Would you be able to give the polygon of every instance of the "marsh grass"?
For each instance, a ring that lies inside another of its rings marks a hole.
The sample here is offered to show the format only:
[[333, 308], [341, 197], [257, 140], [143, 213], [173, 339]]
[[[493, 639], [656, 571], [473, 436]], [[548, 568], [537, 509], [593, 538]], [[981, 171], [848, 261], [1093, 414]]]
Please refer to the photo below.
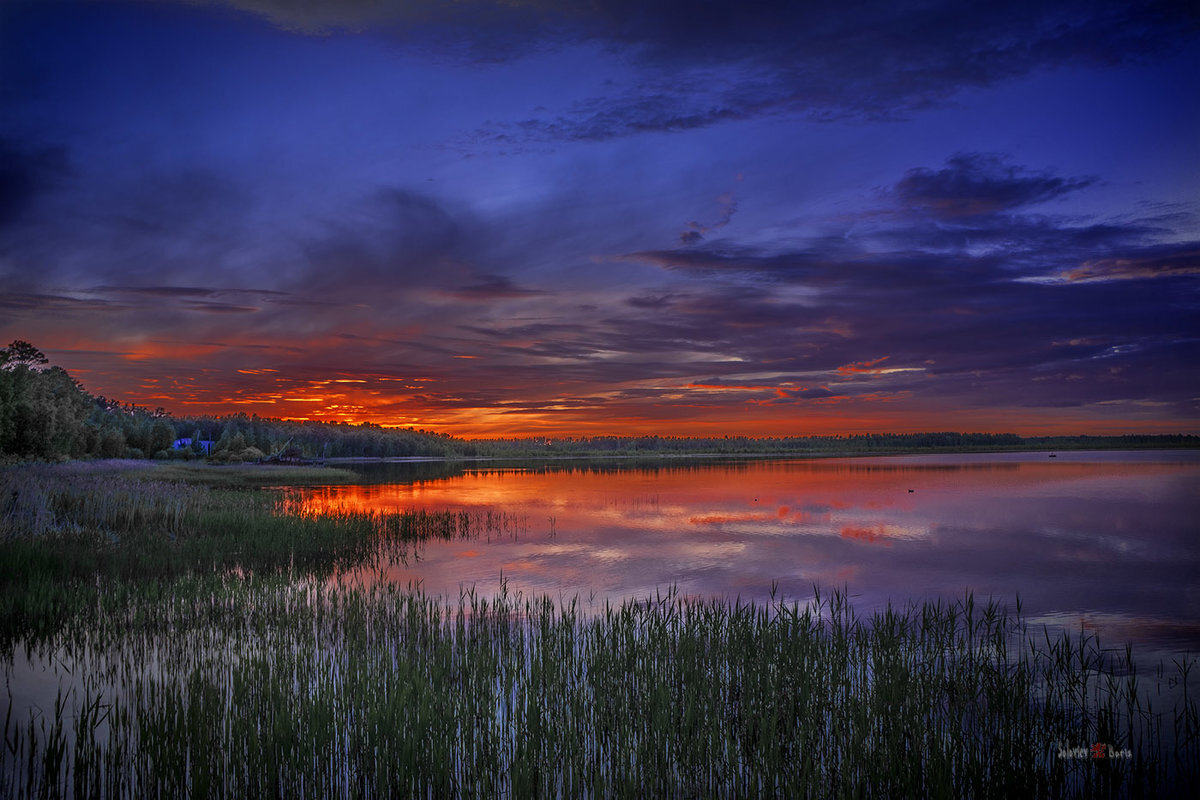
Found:
[[133, 472], [134, 477], [215, 487], [234, 488], [340, 484], [350, 483], [360, 479], [355, 472], [341, 468], [293, 465], [265, 464], [219, 465], [200, 463], [172, 463], [147, 465], [143, 462], [138, 462], [138, 469]]
[[[0, 635], [8, 696], [0, 755], [0, 797], [370, 797], [994, 797], [1187, 796], [1198, 782], [1200, 734], [1190, 656], [1148, 669], [1128, 650], [1105, 650], [1094, 636], [1030, 628], [1016, 610], [964, 599], [893, 607], [859, 618], [843, 592], [820, 593], [806, 603], [701, 600], [666, 594], [583, 613], [578, 603], [510, 593], [443, 598], [369, 577], [425, 539], [519, 534], [520, 520], [448, 512], [304, 514], [284, 495], [157, 482], [115, 471], [92, 482], [40, 478], [36, 472], [4, 473], [0, 497], [19, 491], [0, 528]], [[1065, 758], [1064, 752], [1102, 742], [1128, 758]], [[23, 675], [53, 675], [52, 696], [27, 697]], [[331, 580], [341, 564], [363, 580]]]
[[[322, 514], [307, 514], [294, 495], [214, 484], [160, 480], [170, 469], [120, 468], [67, 472], [58, 465], [0, 471], [0, 546], [21, 546], [61, 560], [60, 574], [119, 571], [123, 566], [139, 577], [176, 573], [188, 569], [270, 569], [283, 564], [304, 569], [341, 561], [362, 563], [366, 550], [393, 544], [428, 540], [516, 535], [526, 527], [516, 515], [492, 511], [438, 511], [420, 510], [389, 512], [344, 509]], [[199, 468], [223, 473], [227, 467]], [[306, 468], [282, 468], [292, 472]]]
[[49, 465], [0, 471], [0, 649], [20, 638], [40, 636], [66, 624], [92, 624], [100, 587], [110, 582], [143, 583], [196, 575], [225, 574], [333, 575], [349, 569], [404, 563], [417, 554], [421, 543], [434, 540], [516, 537], [527, 530], [523, 518], [495, 511], [409, 511], [387, 512], [345, 510], [321, 515], [306, 514], [284, 492], [236, 489], [146, 479], [140, 468], [117, 464], [66, 470], [74, 465]]
[[[2, 792], [7, 796], [264, 796], [579, 797], [864, 796], [1133, 796], [1174, 792], [1195, 779], [1200, 758], [1194, 698], [1177, 696], [1169, 708], [1152, 709], [1151, 696], [1130, 686], [1138, 670], [1131, 658], [1112, 658], [1090, 637], [1049, 638], [1049, 647], [997, 605], [927, 603], [858, 619], [843, 593], [820, 596], [808, 604], [697, 602], [669, 594], [584, 616], [572, 605], [504, 593], [490, 600], [464, 592], [455, 603], [404, 587], [228, 578], [176, 582], [170, 589], [101, 600], [111, 611], [89, 628], [65, 630], [37, 646], [30, 657], [73, 662], [90, 676], [59, 692], [52, 707], [5, 721]], [[1132, 752], [1128, 759], [1061, 759], [1060, 749], [1096, 742]]]

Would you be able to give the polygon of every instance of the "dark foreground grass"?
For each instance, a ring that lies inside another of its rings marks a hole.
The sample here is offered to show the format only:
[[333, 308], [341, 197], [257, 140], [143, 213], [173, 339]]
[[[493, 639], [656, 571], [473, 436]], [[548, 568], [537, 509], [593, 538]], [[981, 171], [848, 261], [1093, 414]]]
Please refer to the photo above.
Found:
[[[815, 596], [810, 604], [693, 601], [673, 594], [583, 614], [575, 604], [521, 596], [438, 598], [386, 583], [339, 581], [319, 560], [379, 559], [370, 541], [417, 543], [422, 537], [480, 535], [481, 521], [452, 515], [303, 517], [261, 494], [126, 485], [130, 496], [107, 503], [122, 484], [114, 481], [42, 498], [51, 516], [34, 526], [23, 511], [5, 523], [0, 621], [9, 695], [0, 760], [0, 797], [988, 797], [1195, 796], [1200, 739], [1191, 660], [1148, 669], [1128, 650], [1104, 651], [1093, 636], [1036, 631], [998, 605], [925, 603], [858, 618], [842, 593]], [[48, 694], [25, 698], [21, 675], [54, 675]], [[143, 550], [144, 575], [122, 565]], [[1106, 745], [1104, 760], [1089, 757], [1094, 744]], [[89, 546], [99, 556], [91, 567], [82, 559]]]
[[[108, 610], [86, 628], [65, 630], [29, 648], [33, 662], [69, 664], [75, 676], [50, 704], [5, 720], [0, 793], [8, 797], [379, 797], [946, 797], [1183, 796], [1199, 765], [1195, 700], [1181, 695], [1168, 707], [1154, 706], [1133, 661], [1101, 652], [1094, 639], [1066, 637], [1044, 643], [996, 606], [925, 604], [859, 621], [841, 593], [805, 605], [689, 602], [672, 595], [586, 615], [544, 599], [462, 597], [454, 604], [386, 584], [368, 587], [227, 578], [180, 581], [164, 592], [138, 589], [100, 600]], [[1106, 759], [1064, 757], [1067, 751], [1099, 743], [1112, 748]]]
[[0, 470], [0, 649], [67, 624], [90, 626], [97, 611], [97, 591], [108, 584], [161, 584], [177, 578], [228, 574], [330, 576], [346, 570], [407, 561], [423, 541], [517, 536], [525, 530], [524, 520], [502, 512], [431, 511], [373, 512], [347, 510], [321, 515], [307, 515], [284, 494], [247, 488], [214, 487], [206, 477], [200, 484], [160, 480], [163, 471], [147, 471], [135, 464], [46, 465]]

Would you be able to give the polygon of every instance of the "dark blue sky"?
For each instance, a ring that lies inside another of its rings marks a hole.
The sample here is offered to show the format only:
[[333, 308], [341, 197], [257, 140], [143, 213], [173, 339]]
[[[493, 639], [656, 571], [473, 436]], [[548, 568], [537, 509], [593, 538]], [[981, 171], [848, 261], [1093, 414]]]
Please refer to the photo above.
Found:
[[1088, 432], [1199, 431], [1200, 20], [1193, 3], [923, 3], [435, 2], [245, 0], [160, 3], [6, 3], [0, 11], [0, 340], [29, 339], [96, 393], [180, 412], [232, 412], [411, 425], [467, 435], [652, 431], [662, 433], [793, 433], [936, 429]]

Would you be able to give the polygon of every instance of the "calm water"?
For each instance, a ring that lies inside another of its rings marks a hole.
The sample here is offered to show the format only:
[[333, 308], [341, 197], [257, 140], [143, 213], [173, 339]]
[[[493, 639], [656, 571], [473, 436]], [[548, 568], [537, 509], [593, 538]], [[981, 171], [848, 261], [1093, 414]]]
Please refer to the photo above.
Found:
[[1030, 620], [1097, 630], [1109, 645], [1128, 640], [1165, 649], [1200, 649], [1200, 451], [976, 455], [950, 455], [809, 460], [694, 462], [676, 459], [651, 466], [590, 466], [577, 461], [530, 467], [375, 464], [357, 466], [364, 484], [307, 489], [302, 500], [313, 512], [326, 508], [499, 510], [524, 516], [524, 529], [515, 538], [431, 543], [422, 549], [419, 561], [391, 568], [390, 580], [420, 582], [427, 591], [456, 595], [466, 585], [489, 595], [499, 590], [502, 574], [511, 590], [578, 598], [585, 605], [652, 595], [673, 585], [688, 596], [766, 599], [774, 583], [787, 599], [806, 600], [814, 586], [846, 587], [863, 613], [888, 601], [961, 596], [965, 590], [1010, 601], [1018, 595]]

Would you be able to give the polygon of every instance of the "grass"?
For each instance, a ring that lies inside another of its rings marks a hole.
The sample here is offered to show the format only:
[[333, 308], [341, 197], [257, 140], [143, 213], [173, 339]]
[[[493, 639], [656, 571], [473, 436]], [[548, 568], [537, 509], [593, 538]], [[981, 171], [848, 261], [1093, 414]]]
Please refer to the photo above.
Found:
[[[1186, 796], [1200, 778], [1200, 732], [1190, 659], [1151, 669], [1081, 633], [1052, 636], [996, 604], [924, 603], [858, 617], [843, 593], [820, 594], [805, 604], [701, 601], [669, 593], [584, 615], [576, 603], [508, 594], [488, 599], [469, 592], [449, 600], [385, 582], [337, 580], [331, 564], [376, 566], [428, 538], [515, 534], [517, 521], [455, 514], [302, 516], [274, 494], [149, 481], [121, 471], [72, 478], [23, 471], [0, 473], [0, 499], [16, 488], [19, 495], [0, 532], [0, 641], [10, 692], [0, 759], [0, 797], [262, 796], [583, 797], [881, 796], [986, 797]], [[60, 688], [44, 701], [18, 703], [22, 674], [55, 674]], [[1097, 742], [1129, 756], [1102, 760], [1061, 756]]]
[[356, 481], [359, 477], [350, 470], [330, 467], [266, 464], [217, 465], [204, 463], [157, 463], [135, 462], [138, 466], [131, 470], [132, 477], [215, 487], [236, 488], [348, 483]]
[[492, 512], [409, 511], [392, 513], [347, 511], [317, 516], [305, 515], [283, 493], [162, 481], [158, 469], [146, 473], [135, 467], [111, 463], [103, 466], [48, 465], [0, 470], [0, 648], [74, 620], [76, 624], [92, 624], [97, 592], [104, 581], [143, 583], [187, 577], [227, 574], [329, 575], [364, 565], [407, 562], [422, 541], [519, 535], [525, 523], [513, 515]]
[[[826, 595], [808, 605], [693, 602], [671, 595], [609, 608], [589, 618], [544, 598], [462, 596], [454, 603], [396, 586], [248, 581], [228, 577], [100, 600], [113, 610], [88, 628], [65, 630], [34, 648], [33, 660], [68, 659], [88, 675], [58, 694], [53, 708], [5, 723], [4, 794], [15, 798], [75, 793], [90, 796], [364, 796], [511, 797], [909, 796], [1048, 797], [1167, 793], [1194, 779], [1200, 758], [1194, 698], [1178, 700], [1166, 723], [1183, 725], [1176, 735], [1131, 687], [1139, 676], [1131, 660], [1110, 657], [1089, 638], [1051, 640], [1048, 648], [996, 605], [926, 604], [858, 620], [843, 594]], [[1059, 749], [1097, 743], [1132, 752], [1128, 759], [1060, 759]]]

